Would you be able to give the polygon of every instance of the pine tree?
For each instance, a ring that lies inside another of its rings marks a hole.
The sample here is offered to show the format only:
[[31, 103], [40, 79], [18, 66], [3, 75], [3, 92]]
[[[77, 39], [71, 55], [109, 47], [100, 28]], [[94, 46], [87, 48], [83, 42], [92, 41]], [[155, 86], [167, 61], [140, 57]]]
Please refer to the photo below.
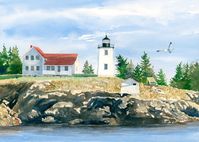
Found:
[[11, 60], [12, 56], [12, 48], [10, 47], [7, 53], [8, 57], [8, 64]]
[[158, 71], [156, 82], [157, 80], [158, 85], [165, 86], [167, 85], [166, 78], [166, 76], [162, 69], [160, 69], [159, 73]]
[[5, 74], [9, 65], [9, 63], [8, 59], [9, 61], [8, 57], [7, 50], [4, 44], [3, 46], [3, 52], [2, 50], [1, 54], [0, 58], [1, 56], [0, 67], [0, 72], [1, 74]]
[[183, 88], [182, 82], [183, 76], [183, 72], [182, 63], [181, 63], [177, 65], [176, 70], [175, 76], [171, 79], [171, 86], [178, 88]]
[[127, 71], [126, 78], [132, 78], [133, 76], [134, 66], [132, 60], [130, 60], [127, 66]]
[[153, 70], [151, 66], [150, 59], [148, 56], [148, 55], [145, 51], [142, 57], [141, 55], [141, 65], [142, 73], [142, 77], [141, 81], [144, 83], [148, 82], [147, 81], [147, 77], [155, 77], [154, 71]]
[[137, 65], [136, 66], [133, 72], [133, 79], [134, 79], [139, 82], [141, 82], [142, 78], [142, 70], [140, 65], [139, 64]]
[[8, 65], [7, 72], [10, 74], [21, 74], [22, 72], [22, 64], [21, 60], [19, 56], [19, 52], [17, 47], [16, 46], [12, 48], [11, 53], [10, 51], [8, 55], [9, 59], [8, 57], [9, 63], [9, 67]]
[[183, 72], [182, 85], [183, 86], [182, 89], [185, 89], [190, 90], [191, 88], [191, 82], [190, 73], [190, 69], [189, 64], [185, 64], [183, 67]]
[[190, 79], [191, 81], [190, 82], [191, 90], [199, 91], [199, 84], [198, 86], [199, 82], [199, 63], [197, 62], [191, 65], [190, 66]]
[[2, 53], [0, 51], [0, 74], [3, 74], [5, 69], [4, 68], [4, 63], [2, 57]]
[[118, 72], [117, 76], [120, 78], [126, 79], [127, 77], [128, 68], [127, 70], [128, 64], [127, 59], [126, 59], [122, 56], [120, 55], [116, 57], [117, 59], [117, 64], [118, 62], [117, 66], [117, 70]]
[[90, 73], [91, 75], [94, 74], [94, 70], [91, 64], [89, 67]]
[[90, 66], [87, 60], [86, 61], [84, 65], [83, 70], [82, 72], [86, 75], [90, 75], [94, 74], [94, 71], [91, 64]]

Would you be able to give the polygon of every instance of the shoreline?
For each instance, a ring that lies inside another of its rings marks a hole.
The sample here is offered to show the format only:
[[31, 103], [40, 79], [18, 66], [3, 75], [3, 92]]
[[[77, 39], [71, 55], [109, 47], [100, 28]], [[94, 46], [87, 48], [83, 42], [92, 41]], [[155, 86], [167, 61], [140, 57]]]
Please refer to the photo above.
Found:
[[[55, 80], [49, 81], [45, 80], [33, 81], [16, 81], [12, 80], [8, 83], [0, 84], [0, 96], [1, 101], [0, 105], [5, 104], [8, 111], [4, 115], [12, 120], [18, 119], [21, 121], [16, 125], [33, 124], [42, 124], [46, 125], [57, 124], [68, 126], [92, 126], [90, 125], [99, 126], [140, 126], [174, 124], [185, 124], [191, 122], [199, 121], [199, 103], [197, 100], [199, 96], [197, 92], [177, 89], [169, 87], [165, 87], [157, 86], [156, 89], [160, 89], [165, 92], [165, 95], [158, 94], [154, 89], [154, 87], [140, 85], [141, 93], [138, 97], [127, 94], [123, 96], [119, 93], [121, 80], [116, 78], [83, 78], [79, 79], [69, 78], [66, 80]], [[6, 122], [8, 126], [15, 123], [11, 122]], [[13, 112], [9, 114], [8, 112]]]

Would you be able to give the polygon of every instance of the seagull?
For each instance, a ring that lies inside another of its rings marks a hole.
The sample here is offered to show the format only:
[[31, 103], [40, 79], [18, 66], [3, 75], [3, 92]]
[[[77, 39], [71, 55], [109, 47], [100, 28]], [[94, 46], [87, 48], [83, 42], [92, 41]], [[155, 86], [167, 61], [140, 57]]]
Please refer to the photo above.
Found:
[[155, 52], [167, 52], [171, 54], [173, 52], [173, 48], [171, 48], [171, 45], [174, 43], [170, 42], [168, 47], [169, 48], [165, 49], [160, 50], [160, 49]]

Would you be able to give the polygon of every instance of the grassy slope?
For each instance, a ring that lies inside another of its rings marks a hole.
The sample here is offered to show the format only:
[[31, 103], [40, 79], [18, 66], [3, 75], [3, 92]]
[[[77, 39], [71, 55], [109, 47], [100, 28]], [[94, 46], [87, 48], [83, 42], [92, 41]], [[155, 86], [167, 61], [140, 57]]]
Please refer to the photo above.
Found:
[[[104, 91], [112, 93], [119, 93], [120, 91], [120, 85], [122, 81], [121, 79], [115, 78], [108, 78], [88, 77], [39, 77], [20, 77], [22, 78], [14, 79], [0, 80], [0, 85], [3, 84], [7, 84], [25, 82], [34, 82], [47, 81], [51, 81], [50, 85], [48, 86], [46, 91], [52, 91], [61, 90], [66, 91], [70, 90], [78, 92], [93, 91]], [[141, 90], [140, 98], [143, 99], [151, 100], [151, 99], [172, 100], [176, 99], [179, 100], [189, 100], [189, 97], [185, 94], [189, 91], [174, 88], [170, 87], [165, 87], [159, 86], [155, 88], [150, 86], [146, 86], [142, 84], [140, 84], [140, 92]], [[155, 90], [159, 89], [163, 91], [160, 93]]]
[[[140, 98], [149, 100], [153, 99], [164, 100], [189, 100], [191, 99], [187, 96], [187, 92], [191, 92], [191, 91], [179, 89], [168, 86], [159, 86], [155, 87], [155, 88], [150, 86], [146, 86], [142, 84], [141, 83], [140, 88], [141, 91]], [[161, 90], [161, 92], [155, 91], [157, 90]]]
[[79, 92], [92, 91], [105, 91], [113, 93], [117, 93], [120, 92], [120, 85], [122, 81], [121, 79], [115, 78], [107, 78], [89, 77], [20, 77], [22, 78], [12, 79], [0, 80], [0, 85], [3, 84], [8, 84], [24, 82], [36, 82], [51, 81], [51, 82], [47, 89], [49, 90], [47, 91], [59, 90], [63, 90], [65, 91], [70, 90], [74, 90]]

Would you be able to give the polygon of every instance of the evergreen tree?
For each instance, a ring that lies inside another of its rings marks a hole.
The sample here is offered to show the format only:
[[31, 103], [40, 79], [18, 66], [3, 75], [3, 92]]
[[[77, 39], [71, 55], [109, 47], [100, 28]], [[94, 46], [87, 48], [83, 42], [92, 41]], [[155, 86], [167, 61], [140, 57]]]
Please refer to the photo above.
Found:
[[198, 87], [199, 81], [199, 75], [198, 77], [199, 71], [199, 65], [198, 63], [190, 64], [192, 65], [186, 64], [184, 65], [183, 66], [181, 62], [177, 67], [176, 69], [176, 73], [174, 77], [172, 78], [171, 82], [171, 86], [182, 89], [193, 90], [199, 91], [199, 85]]
[[126, 78], [132, 78], [133, 76], [134, 66], [132, 61], [131, 59], [127, 66], [127, 71]]
[[90, 74], [93, 75], [94, 74], [94, 70], [92, 66], [92, 65], [89, 66]]
[[13, 47], [11, 51], [8, 52], [9, 54], [8, 53], [9, 57], [8, 55], [9, 59], [8, 57], [9, 63], [9, 65], [7, 69], [7, 73], [12, 74], [21, 74], [22, 72], [22, 64], [21, 60], [19, 56], [19, 52], [17, 47], [15, 47], [17, 46]]
[[182, 82], [183, 76], [183, 72], [182, 63], [181, 63], [177, 65], [176, 70], [175, 76], [171, 79], [171, 86], [178, 88], [183, 88]]
[[156, 82], [157, 80], [158, 85], [165, 86], [167, 85], [166, 78], [166, 76], [162, 69], [160, 69], [159, 73], [158, 71]]
[[9, 63], [8, 59], [9, 61], [8, 57], [7, 50], [4, 44], [3, 46], [3, 50], [0, 55], [1, 60], [0, 61], [0, 72], [1, 74], [5, 74], [9, 65]]
[[154, 71], [153, 70], [151, 66], [150, 59], [148, 56], [148, 55], [145, 51], [142, 57], [141, 55], [141, 65], [142, 73], [142, 77], [141, 81], [144, 83], [148, 82], [147, 81], [147, 77], [155, 77]]
[[199, 91], [199, 84], [198, 86], [199, 82], [199, 63], [195, 63], [191, 65], [190, 68], [190, 79], [191, 81], [190, 82], [191, 90]]
[[5, 73], [4, 62], [2, 58], [2, 53], [0, 51], [0, 74], [4, 74]]
[[134, 79], [139, 82], [141, 82], [142, 78], [142, 70], [140, 65], [138, 64], [133, 71], [133, 79]]
[[191, 82], [190, 73], [190, 69], [189, 64], [187, 64], [183, 66], [183, 72], [182, 85], [182, 89], [185, 89], [190, 90], [191, 88]]
[[7, 53], [8, 57], [8, 64], [11, 60], [12, 56], [12, 48], [10, 47]]
[[120, 78], [126, 79], [127, 77], [128, 68], [127, 70], [128, 66], [128, 64], [127, 59], [126, 59], [122, 56], [120, 55], [116, 57], [117, 59], [117, 64], [118, 62], [117, 66], [117, 70], [118, 72], [117, 76]]
[[86, 61], [84, 65], [83, 70], [82, 72], [86, 75], [90, 75], [94, 74], [94, 69], [93, 69], [91, 64], [90, 66], [87, 60]]

